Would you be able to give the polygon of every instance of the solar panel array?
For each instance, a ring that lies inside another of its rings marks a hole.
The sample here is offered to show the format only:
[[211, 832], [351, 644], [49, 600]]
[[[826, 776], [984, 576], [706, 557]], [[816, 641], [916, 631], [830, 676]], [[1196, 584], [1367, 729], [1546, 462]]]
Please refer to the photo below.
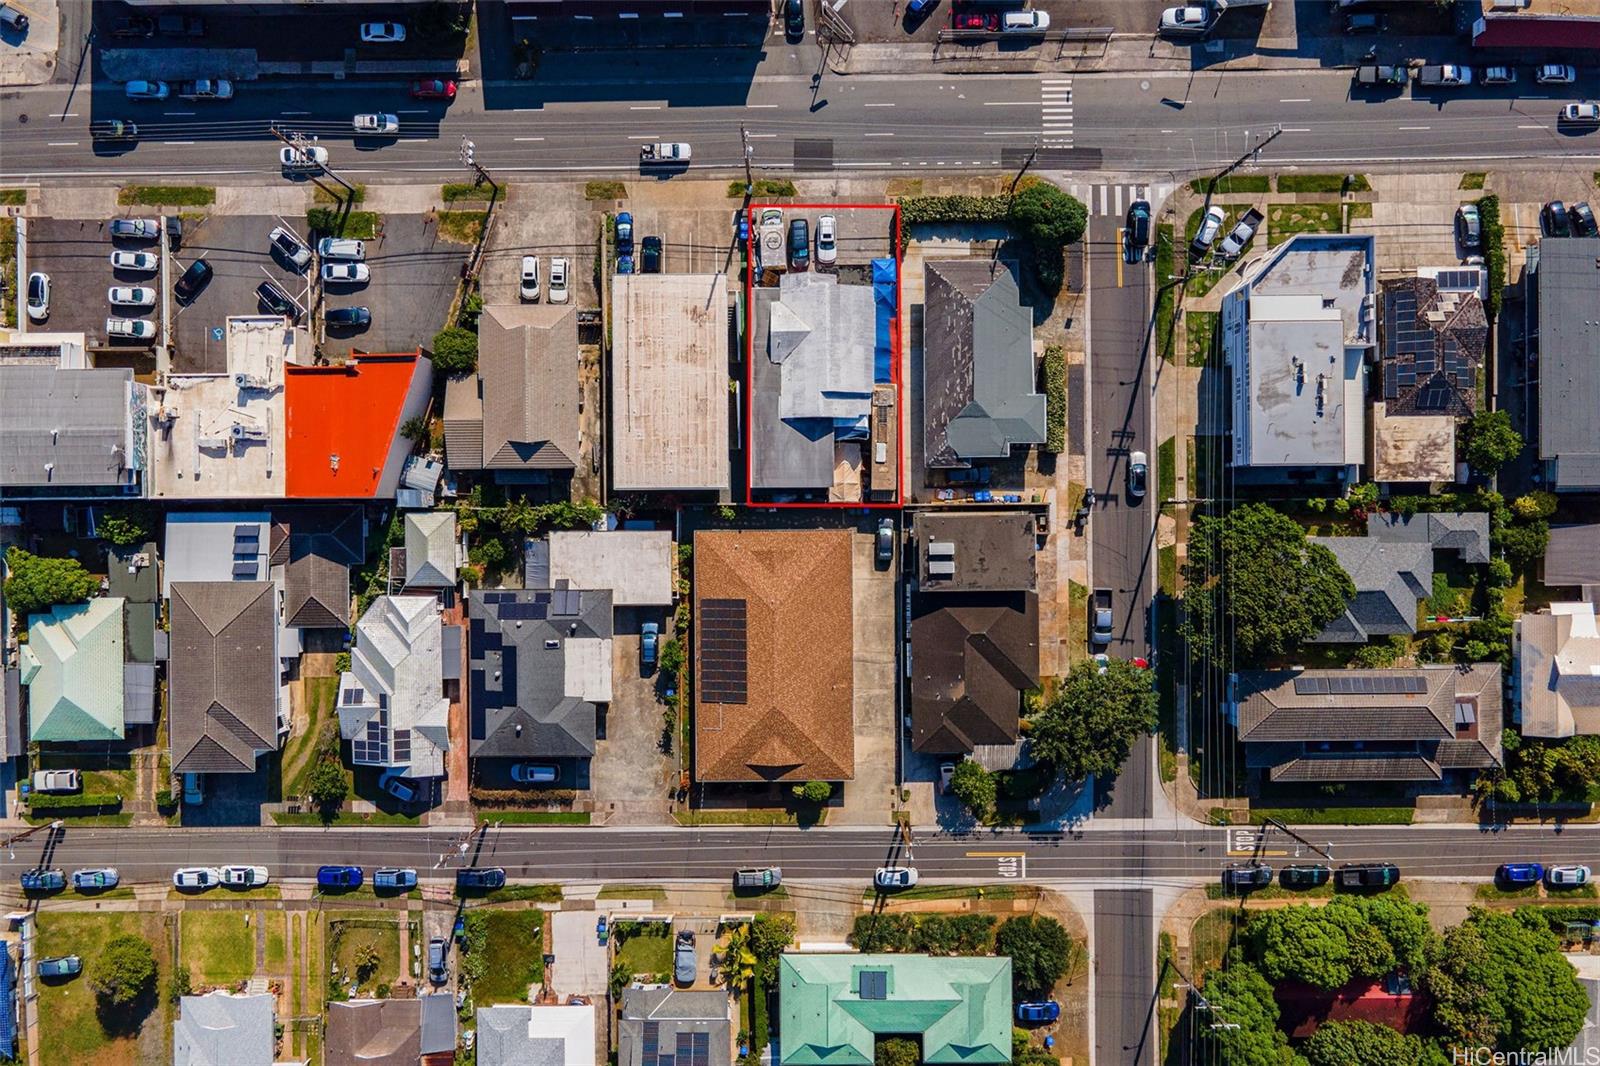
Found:
[[[1453, 335], [1440, 333], [1424, 319], [1419, 321], [1417, 296], [1414, 290], [1401, 287], [1386, 292], [1384, 311], [1384, 399], [1396, 400], [1404, 393], [1422, 386], [1417, 398], [1417, 406], [1423, 409], [1442, 410], [1450, 406], [1457, 390], [1473, 384], [1473, 363]], [[1436, 377], [1442, 370], [1444, 378]]]
[[368, 719], [364, 735], [352, 740], [352, 759], [356, 762], [385, 764], [389, 762], [390, 736], [389, 727], [389, 711], [382, 707], [373, 718]]
[[701, 696], [706, 702], [724, 704], [745, 704], [748, 694], [747, 602], [743, 599], [707, 599], [702, 601], [699, 620], [700, 646]]
[[258, 559], [260, 548], [260, 528], [258, 523], [241, 523], [234, 526], [233, 546], [232, 579], [251, 581], [256, 580], [259, 574]]
[[859, 977], [860, 996], [861, 1000], [882, 1001], [887, 999], [887, 971], [881, 970], [862, 970]]
[[1441, 291], [1479, 291], [1481, 282], [1481, 273], [1473, 268], [1468, 270], [1457, 270], [1439, 271], [1436, 277], [1436, 284]]
[[1425, 679], [1417, 675], [1370, 675], [1352, 674], [1345, 676], [1307, 676], [1297, 677], [1294, 682], [1296, 695], [1308, 695], [1424, 694], [1427, 690]]

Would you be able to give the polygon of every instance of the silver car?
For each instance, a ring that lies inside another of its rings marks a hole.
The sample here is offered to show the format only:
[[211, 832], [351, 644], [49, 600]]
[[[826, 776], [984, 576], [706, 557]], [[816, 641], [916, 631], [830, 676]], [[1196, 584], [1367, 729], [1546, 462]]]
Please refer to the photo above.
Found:
[[267, 884], [269, 880], [269, 872], [266, 866], [252, 865], [228, 865], [220, 869], [222, 883], [231, 888], [252, 888]]
[[120, 218], [111, 220], [109, 227], [110, 234], [114, 238], [155, 239], [160, 233], [159, 221], [153, 219]]
[[876, 870], [874, 876], [874, 886], [881, 890], [889, 890], [913, 887], [918, 883], [918, 871], [912, 867], [883, 867]]
[[179, 889], [204, 890], [215, 887], [223, 881], [220, 869], [208, 867], [187, 867], [175, 870], [172, 880], [174, 887]]

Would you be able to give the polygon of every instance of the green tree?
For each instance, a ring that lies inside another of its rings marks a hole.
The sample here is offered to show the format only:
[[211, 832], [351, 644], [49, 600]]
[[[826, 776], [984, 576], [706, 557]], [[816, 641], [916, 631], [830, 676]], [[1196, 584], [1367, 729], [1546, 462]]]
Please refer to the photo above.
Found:
[[795, 921], [792, 914], [777, 912], [760, 912], [750, 924], [749, 945], [752, 952], [761, 963], [773, 963], [784, 949], [793, 943], [795, 934]]
[[1241, 661], [1290, 652], [1340, 614], [1355, 594], [1354, 584], [1327, 548], [1307, 542], [1305, 531], [1297, 522], [1264, 504], [1246, 504], [1221, 517], [1200, 516], [1192, 527], [1183, 573], [1185, 578], [1183, 635], [1194, 657], [1205, 660], [1225, 647], [1236, 651]]
[[972, 759], [965, 759], [956, 765], [950, 784], [950, 791], [980, 819], [995, 806], [996, 795], [996, 783], [994, 777], [981, 765]]
[[1414, 973], [1419, 972], [1426, 966], [1429, 951], [1435, 940], [1428, 918], [1428, 906], [1397, 895], [1386, 895], [1350, 898], [1387, 943], [1397, 964]]
[[107, 942], [90, 970], [90, 984], [102, 1006], [122, 1010], [135, 1005], [154, 989], [157, 978], [157, 964], [150, 944], [140, 936], [122, 933]]
[[1485, 476], [1493, 476], [1501, 466], [1517, 457], [1524, 448], [1524, 439], [1512, 426], [1509, 413], [1504, 410], [1479, 412], [1461, 426], [1462, 454], [1473, 469]]
[[1030, 750], [1038, 761], [1049, 764], [1071, 781], [1079, 781], [1091, 774], [1112, 775], [1127, 757], [1135, 740], [1156, 727], [1159, 700], [1152, 684], [1152, 672], [1122, 660], [1111, 660], [1102, 673], [1094, 662], [1084, 660], [1074, 665], [1049, 701], [1029, 721]]
[[1248, 925], [1248, 934], [1262, 974], [1274, 983], [1293, 977], [1324, 989], [1336, 989], [1359, 975], [1376, 975], [1393, 963], [1392, 953], [1374, 939], [1374, 931], [1355, 907], [1344, 905], [1344, 897], [1337, 897], [1324, 907], [1300, 905], [1255, 914]]
[[434, 369], [446, 374], [468, 373], [476, 369], [478, 357], [478, 335], [470, 330], [457, 326], [450, 326], [435, 334], [430, 348]]
[[1018, 995], [1033, 998], [1047, 996], [1056, 983], [1066, 974], [1075, 956], [1073, 941], [1059, 922], [1048, 916], [1020, 915], [1007, 919], [999, 928], [996, 935], [994, 954], [1011, 957], [1014, 989]]
[[1420, 1066], [1428, 1060], [1424, 1042], [1417, 1036], [1404, 1034], [1386, 1026], [1362, 1021], [1334, 1021], [1321, 1024], [1301, 1051], [1310, 1066]]
[[426, 442], [429, 438], [429, 421], [424, 415], [415, 415], [403, 422], [399, 431], [401, 436], [415, 443]]
[[904, 1038], [893, 1037], [878, 1040], [874, 1055], [874, 1066], [919, 1066], [921, 1059], [920, 1046], [917, 1041]]
[[85, 602], [97, 586], [96, 582], [77, 560], [36, 556], [14, 546], [6, 552], [6, 562], [9, 575], [4, 584], [5, 600], [20, 621], [29, 615], [48, 610], [56, 604]]
[[1504, 554], [1506, 564], [1515, 572], [1522, 572], [1532, 563], [1543, 556], [1548, 545], [1550, 533], [1549, 523], [1543, 520], [1536, 520], [1527, 523], [1507, 526], [1495, 532], [1492, 538], [1495, 546]]
[[1210, 1009], [1206, 1020], [1226, 1019], [1226, 1026], [1200, 1025], [1200, 1040], [1216, 1057], [1207, 1060], [1227, 1066], [1294, 1066], [1297, 1058], [1288, 1045], [1286, 1036], [1277, 1025], [1279, 1010], [1272, 993], [1272, 986], [1259, 970], [1234, 956], [1224, 969], [1211, 973], [1206, 979], [1203, 992]]
[[149, 539], [151, 517], [147, 507], [128, 506], [98, 518], [96, 522], [96, 535], [114, 545], [124, 547], [142, 543]]
[[348, 796], [348, 781], [341, 767], [336, 760], [319, 759], [310, 777], [309, 786], [310, 795], [325, 812], [331, 813], [337, 810]]
[[659, 668], [662, 674], [668, 677], [676, 678], [683, 668], [685, 661], [685, 653], [683, 643], [675, 638], [670, 638], [661, 644], [658, 661]]
[[1080, 240], [1086, 226], [1087, 210], [1081, 202], [1048, 181], [1036, 181], [1019, 190], [1010, 204], [1010, 220], [1030, 240], [1040, 247], [1060, 247]]
[[833, 790], [829, 783], [822, 781], [808, 781], [801, 784], [795, 784], [792, 788], [793, 795], [807, 803], [818, 804], [825, 803], [831, 797]]
[[1511, 505], [1512, 512], [1519, 518], [1526, 520], [1551, 518], [1558, 506], [1558, 497], [1552, 492], [1536, 490], [1516, 498]]

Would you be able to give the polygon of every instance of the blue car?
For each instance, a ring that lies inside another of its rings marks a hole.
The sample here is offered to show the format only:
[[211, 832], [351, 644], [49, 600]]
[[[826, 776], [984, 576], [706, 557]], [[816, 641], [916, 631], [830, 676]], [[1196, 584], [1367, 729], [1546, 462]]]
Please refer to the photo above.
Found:
[[380, 868], [374, 872], [372, 879], [374, 890], [408, 890], [416, 887], [417, 883], [416, 870], [409, 868]]
[[1015, 1009], [1017, 1021], [1022, 1024], [1046, 1024], [1058, 1020], [1060, 1016], [1060, 1004], [1053, 1000], [1018, 1003]]
[[634, 249], [633, 226], [633, 220], [630, 212], [619, 212], [615, 219], [615, 243], [616, 251], [619, 257], [626, 256], [631, 257]]
[[66, 885], [66, 878], [62, 871], [58, 869], [35, 868], [20, 874], [20, 885], [25, 892], [51, 892], [63, 890]]
[[494, 867], [492, 868], [463, 868], [456, 872], [456, 885], [458, 889], [492, 890], [503, 887], [506, 879], [504, 868]]
[[643, 666], [647, 669], [654, 667], [657, 661], [660, 627], [657, 622], [645, 622], [641, 628], [641, 658]]
[[319, 867], [317, 874], [318, 887], [324, 889], [350, 889], [359, 888], [363, 883], [363, 872], [360, 866], [352, 866], [331, 865]]
[[37, 967], [37, 975], [43, 979], [72, 977], [80, 973], [82, 969], [81, 957], [75, 955], [44, 958], [40, 960]]
[[621, 275], [630, 275], [635, 273], [633, 256], [629, 255], [619, 256], [617, 263], [617, 273]]
[[938, 0], [910, 0], [907, 10], [911, 14], [915, 15], [920, 14], [934, 7], [938, 2]]
[[1535, 885], [1543, 879], [1544, 871], [1542, 864], [1536, 863], [1507, 863], [1498, 867], [1496, 877], [1501, 883], [1509, 885]]

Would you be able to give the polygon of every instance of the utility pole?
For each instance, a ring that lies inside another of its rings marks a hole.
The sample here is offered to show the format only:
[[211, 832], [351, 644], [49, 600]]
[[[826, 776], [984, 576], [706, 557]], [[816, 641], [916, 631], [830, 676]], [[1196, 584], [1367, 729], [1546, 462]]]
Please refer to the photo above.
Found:
[[1214, 191], [1223, 178], [1246, 162], [1258, 157], [1261, 150], [1283, 133], [1283, 127], [1279, 123], [1268, 136], [1249, 149], [1208, 181], [1203, 208], [1209, 208]]
[[753, 194], [753, 173], [752, 162], [754, 147], [745, 126], [741, 124], [740, 130], [742, 145], [742, 153], [746, 174], [745, 195], [747, 199]]
[[[1331, 842], [1325, 848], [1314, 843], [1303, 837], [1288, 826], [1273, 818], [1266, 818], [1262, 821], [1264, 826], [1270, 826], [1278, 829], [1296, 841], [1296, 857], [1298, 857], [1299, 846], [1303, 846], [1319, 854], [1329, 862], [1334, 861], [1330, 851], [1332, 846]], [[1264, 846], [1265, 835], [1263, 832], [1257, 839], [1257, 851], [1261, 850]]]
[[1013, 195], [1023, 176], [1035, 161], [1042, 144], [1042, 138], [1036, 138], [1035, 144], [1021, 166], [1010, 187], [1008, 196]]
[[[292, 131], [287, 135], [274, 122], [269, 131], [281, 142], [294, 149], [296, 155], [310, 164], [312, 157], [311, 149], [317, 138], [313, 136], [309, 141], [301, 131]], [[334, 180], [348, 192], [353, 202], [355, 187], [345, 180], [329, 165], [325, 163], [318, 168], [324, 174]], [[308, 176], [320, 187], [326, 188], [314, 172]], [[331, 190], [326, 190], [337, 199], [342, 199]]]
[[468, 137], [463, 136], [460, 149], [460, 160], [462, 165], [473, 170], [475, 175], [475, 184], [487, 183], [492, 187], [496, 200], [500, 193], [500, 188], [487, 171], [475, 158], [475, 144]]
[[45, 831], [55, 832], [61, 829], [64, 823], [60, 820], [56, 820], [49, 823], [38, 825], [7, 837], [3, 841], [3, 845], [6, 849], [9, 860], [15, 861], [14, 848], [16, 844], [40, 832]]

